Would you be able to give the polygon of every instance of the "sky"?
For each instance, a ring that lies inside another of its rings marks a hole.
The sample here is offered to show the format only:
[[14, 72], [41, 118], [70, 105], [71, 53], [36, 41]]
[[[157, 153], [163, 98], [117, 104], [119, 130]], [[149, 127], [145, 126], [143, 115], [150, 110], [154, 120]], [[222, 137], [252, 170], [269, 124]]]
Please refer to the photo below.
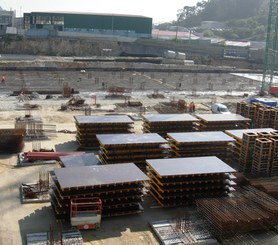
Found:
[[47, 11], [45, 12], [56, 11], [83, 12], [105, 13], [126, 14], [137, 15], [141, 15], [153, 18], [153, 22], [156, 23], [171, 21], [176, 19], [177, 12], [185, 6], [192, 6], [196, 4], [199, 0], [136, 0], [138, 1], [130, 0], [62, 0], [1, 0], [0, 5], [3, 9], [8, 10], [16, 10], [17, 17], [22, 17], [24, 12], [39, 12]]

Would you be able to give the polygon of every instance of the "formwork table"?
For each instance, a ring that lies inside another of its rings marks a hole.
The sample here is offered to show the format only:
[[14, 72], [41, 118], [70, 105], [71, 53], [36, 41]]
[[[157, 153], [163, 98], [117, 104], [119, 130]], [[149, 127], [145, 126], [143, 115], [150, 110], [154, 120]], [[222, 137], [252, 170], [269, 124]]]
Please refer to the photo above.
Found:
[[152, 133], [150, 134], [121, 134], [99, 135], [96, 136], [99, 141], [101, 150], [99, 156], [103, 164], [110, 164], [128, 162], [132, 161], [139, 167], [143, 170], [145, 170], [145, 160], [148, 158], [163, 158], [168, 156], [169, 149], [168, 142], [156, 133]]
[[193, 131], [194, 125], [194, 123], [198, 121], [199, 120], [195, 117], [189, 114], [148, 114], [142, 116], [144, 121], [143, 126], [143, 131], [147, 133], [158, 133], [162, 136], [165, 137], [167, 133], [172, 132], [184, 132]]
[[126, 164], [89, 166], [74, 168], [64, 168], [54, 170], [51, 174], [51, 196], [52, 206], [58, 219], [64, 219], [68, 218], [71, 198], [86, 197], [100, 197], [103, 203], [103, 215], [105, 216], [129, 214], [130, 213], [137, 213], [142, 211], [140, 204], [143, 192], [144, 183], [149, 180], [145, 174], [132, 163], [124, 163]]
[[190, 143], [197, 144], [207, 144], [208, 142], [215, 143], [220, 142], [218, 143], [232, 142], [236, 140], [221, 131], [211, 131], [209, 132], [195, 132], [175, 133], [169, 133], [168, 136], [171, 139], [177, 144], [192, 144]]
[[133, 121], [126, 115], [117, 115], [99, 116], [89, 116], [77, 115], [79, 116], [74, 116], [76, 123], [81, 124], [110, 124], [127, 123], [133, 123]]
[[104, 134], [133, 133], [134, 127], [134, 122], [126, 115], [110, 115], [108, 116], [74, 116], [76, 122], [77, 134], [77, 140], [81, 147], [91, 147], [98, 148], [98, 142], [96, 138], [96, 134]]
[[240, 128], [240, 129], [244, 128], [248, 128], [251, 121], [251, 119], [243, 117], [243, 116], [236, 114], [197, 114], [195, 115], [200, 121], [198, 122], [199, 126], [199, 130], [203, 131], [220, 130], [236, 129]]
[[92, 153], [87, 153], [80, 155], [60, 156], [60, 165], [63, 167], [78, 167], [85, 166], [100, 165], [101, 163], [99, 159]]
[[117, 146], [121, 145], [126, 146], [131, 145], [152, 144], [166, 144], [168, 140], [163, 139], [162, 137], [155, 133], [150, 133], [152, 134], [115, 134], [97, 135], [97, 137], [101, 145], [106, 146]]
[[214, 155], [219, 157], [228, 158], [230, 151], [230, 144], [236, 140], [221, 131], [210, 131], [208, 132], [196, 132], [174, 133], [169, 133], [167, 134], [172, 150], [176, 156], [186, 157], [187, 156], [209, 156]]
[[230, 173], [236, 172], [235, 170], [213, 155], [208, 157], [197, 157], [183, 158], [146, 160], [147, 164], [148, 174], [151, 180], [150, 185], [150, 193], [161, 206], [175, 206], [193, 203], [196, 198], [204, 197], [223, 196], [234, 189], [230, 187], [235, 184], [231, 179]]
[[272, 128], [255, 128], [251, 129], [247, 129], [233, 130], [225, 130], [224, 132], [230, 136], [236, 139], [237, 140], [241, 141], [243, 137], [243, 134], [246, 133], [260, 133], [264, 132], [268, 133], [275, 132], [276, 130]]
[[127, 183], [132, 182], [147, 181], [148, 179], [146, 175], [132, 163], [126, 163], [128, 164], [106, 165], [93, 166], [74, 168], [66, 168], [53, 170], [60, 185], [62, 190], [66, 189], [75, 188], [84, 188], [103, 185]]
[[208, 123], [213, 123], [218, 122], [222, 123], [231, 122], [239, 122], [244, 121], [242, 122], [249, 121], [247, 122], [251, 121], [250, 119], [237, 114], [196, 114], [195, 116], [199, 119]]
[[163, 124], [173, 123], [194, 122], [199, 120], [195, 117], [189, 114], [147, 114], [142, 116], [144, 120], [148, 123], [152, 124], [153, 123], [161, 123]]

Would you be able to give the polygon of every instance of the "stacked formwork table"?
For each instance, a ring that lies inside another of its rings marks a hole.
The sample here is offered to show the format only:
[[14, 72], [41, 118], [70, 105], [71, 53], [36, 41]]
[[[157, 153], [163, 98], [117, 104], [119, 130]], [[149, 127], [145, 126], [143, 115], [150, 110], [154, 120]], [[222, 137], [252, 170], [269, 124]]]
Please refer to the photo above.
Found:
[[168, 156], [169, 152], [169, 147], [168, 142], [159, 135], [155, 133], [151, 133], [149, 134], [125, 134], [103, 135], [97, 135], [100, 145], [100, 152], [99, 156], [103, 164], [115, 164], [119, 163], [132, 162], [136, 164], [141, 169], [145, 169], [145, 159], [163, 158]]
[[249, 125], [251, 120], [240, 115], [236, 114], [196, 114], [195, 116], [199, 119], [198, 126], [198, 130], [201, 131], [222, 131], [232, 129], [245, 129], [249, 128]]
[[209, 157], [182, 158], [166, 159], [161, 159], [147, 160], [147, 165], [148, 175], [151, 180], [149, 190], [151, 194], [160, 206], [174, 206], [185, 205], [194, 203], [196, 198], [207, 197], [224, 196], [233, 190], [232, 185], [236, 184], [232, 180], [234, 177], [231, 173], [235, 172], [235, 170], [213, 155]]
[[195, 131], [195, 123], [199, 120], [189, 114], [147, 114], [142, 116], [143, 118], [143, 132], [146, 133], [157, 133], [163, 137], [166, 137], [167, 133], [176, 132], [190, 132]]
[[74, 116], [76, 122], [77, 134], [76, 138], [81, 147], [98, 148], [98, 142], [96, 138], [96, 134], [112, 134], [129, 133], [133, 133], [134, 127], [134, 123], [128, 116], [124, 115], [111, 115], [107, 116]]
[[73, 198], [86, 198], [97, 197], [101, 198], [103, 208], [102, 213], [103, 216], [113, 216], [130, 214], [142, 212], [143, 210], [140, 204], [143, 193], [143, 189], [148, 178], [145, 174], [132, 163], [124, 163], [126, 164], [89, 166], [74, 168], [65, 168], [57, 169], [50, 173], [51, 177], [51, 202], [56, 218], [60, 220], [68, 220], [70, 213], [70, 200]]
[[219, 131], [211, 131], [209, 132], [205, 132], [169, 133], [168, 136], [168, 140], [170, 144], [172, 152], [175, 157], [186, 157], [207, 156], [217, 156], [222, 160], [227, 162], [230, 158], [231, 152], [231, 144], [236, 140], [223, 132]]

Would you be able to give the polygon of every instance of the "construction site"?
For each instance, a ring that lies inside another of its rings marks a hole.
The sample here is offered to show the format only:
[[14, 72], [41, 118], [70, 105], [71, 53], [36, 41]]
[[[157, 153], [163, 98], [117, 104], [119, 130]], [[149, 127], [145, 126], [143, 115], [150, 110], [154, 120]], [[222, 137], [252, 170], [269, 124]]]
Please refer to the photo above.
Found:
[[[26, 245], [83, 244], [87, 245], [132, 244], [278, 244], [278, 90], [276, 73], [277, 13], [270, 13], [265, 52], [265, 67], [257, 69], [242, 68], [236, 57], [227, 57], [219, 61], [223, 66], [205, 65], [186, 59], [186, 55], [178, 50], [165, 52], [175, 56], [117, 57], [108, 43], [103, 41], [99, 56], [83, 57], [72, 57], [6, 54], [0, 57], [0, 176], [0, 245]], [[271, 33], [275, 21], [275, 39]], [[270, 11], [273, 6], [275, 1], [270, 1]]]
[[[58, 68], [54, 71], [33, 67], [36, 62], [43, 63], [41, 57], [34, 60], [32, 65], [20, 60], [20, 69], [12, 70], [15, 61], [4, 61], [6, 67], [1, 72], [6, 79], [1, 85], [1, 130], [0, 148], [1, 202], [0, 244], [186, 244], [199, 243], [226, 244], [235, 243], [260, 244], [264, 242], [272, 245], [278, 242], [277, 224], [278, 204], [276, 187], [278, 183], [277, 151], [278, 110], [276, 106], [278, 99], [270, 95], [264, 98], [266, 102], [271, 101], [274, 105], [253, 101], [260, 89], [261, 81], [245, 74], [227, 71], [227, 67], [219, 67], [217, 72], [210, 67], [199, 67], [204, 72], [198, 73], [198, 65], [172, 65], [140, 63], [103, 63], [91, 61], [80, 69], [78, 62], [72, 61], [71, 67], [77, 66], [75, 70]], [[212, 113], [211, 105], [216, 102], [227, 105], [230, 114]], [[60, 66], [69, 66], [69, 62], [60, 57]], [[134, 71], [128, 71], [131, 66]]]

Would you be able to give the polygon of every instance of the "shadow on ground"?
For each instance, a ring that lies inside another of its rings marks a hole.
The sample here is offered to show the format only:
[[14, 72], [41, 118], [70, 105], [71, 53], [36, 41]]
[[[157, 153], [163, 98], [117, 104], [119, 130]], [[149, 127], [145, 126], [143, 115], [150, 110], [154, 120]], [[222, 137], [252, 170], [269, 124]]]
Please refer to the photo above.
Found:
[[20, 229], [22, 244], [25, 245], [26, 243], [26, 234], [30, 233], [47, 232], [50, 230], [50, 225], [52, 225], [54, 230], [54, 231], [58, 231], [59, 229], [58, 223], [56, 221], [52, 210], [50, 206], [46, 207], [44, 207], [40, 209], [36, 209], [34, 212], [29, 215], [18, 221]]
[[77, 141], [71, 140], [73, 141], [68, 141], [60, 144], [56, 144], [55, 146], [55, 150], [58, 152], [62, 152], [77, 151], [79, 147], [79, 143], [78, 145]]
[[103, 218], [102, 220], [100, 229], [95, 231], [83, 231], [82, 234], [84, 242], [90, 242], [94, 241], [101, 240], [123, 236], [123, 233], [128, 232], [134, 233], [139, 232], [144, 233], [144, 236], [139, 236], [133, 239], [138, 239], [138, 241], [134, 240], [133, 241], [140, 245], [140, 239], [144, 239], [148, 239], [147, 231], [151, 231], [149, 223], [156, 221], [171, 219], [179, 217], [183, 217], [190, 212], [192, 208], [181, 207], [171, 208], [150, 208], [154, 200], [150, 197], [146, 197], [144, 204], [143, 202], [144, 212], [141, 214], [137, 214], [124, 216]]

